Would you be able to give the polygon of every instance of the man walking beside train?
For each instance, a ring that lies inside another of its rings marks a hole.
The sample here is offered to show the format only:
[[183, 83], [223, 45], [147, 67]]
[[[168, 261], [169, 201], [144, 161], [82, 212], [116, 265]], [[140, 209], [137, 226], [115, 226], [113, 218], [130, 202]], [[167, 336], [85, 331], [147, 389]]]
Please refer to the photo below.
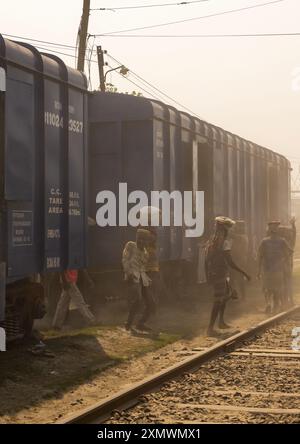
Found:
[[60, 280], [62, 288], [62, 292], [59, 300], [57, 306], [55, 314], [53, 320], [53, 327], [60, 329], [63, 325], [67, 317], [69, 310], [70, 302], [72, 302], [88, 325], [93, 325], [95, 322], [95, 318], [85, 301], [84, 298], [77, 285], [78, 279], [78, 270], [67, 270], [62, 272], [60, 276]]
[[145, 268], [146, 273], [150, 277], [151, 281], [150, 291], [152, 296], [154, 306], [157, 305], [162, 284], [160, 278], [160, 267], [158, 255], [158, 232], [156, 226], [151, 226], [151, 218], [158, 214], [159, 221], [161, 224], [161, 212], [158, 208], [146, 206], [141, 208], [140, 215], [141, 221], [146, 222], [140, 224], [139, 228], [146, 230], [149, 233], [147, 243], [146, 249], [148, 254], [148, 259]]
[[275, 312], [275, 313], [284, 308], [286, 304], [285, 299], [285, 277], [287, 264], [290, 263], [293, 250], [285, 239], [279, 235], [279, 231], [280, 221], [273, 221], [268, 223], [268, 236], [262, 240], [258, 251], [259, 269], [258, 278], [263, 278], [263, 289], [266, 300], [266, 313]]
[[214, 302], [211, 313], [210, 321], [207, 332], [207, 336], [214, 336], [218, 333], [214, 330], [215, 323], [219, 317], [218, 327], [221, 329], [226, 329], [231, 327], [224, 322], [224, 313], [228, 300], [235, 297], [235, 293], [230, 284], [230, 268], [241, 274], [250, 282], [250, 276], [236, 265], [231, 256], [231, 242], [229, 239], [229, 230], [235, 225], [234, 221], [227, 217], [220, 216], [215, 219], [216, 225], [214, 234], [209, 241], [206, 250], [205, 265], [207, 281], [213, 288], [214, 294]]
[[146, 272], [146, 268], [149, 260], [149, 255], [147, 248], [151, 240], [149, 231], [144, 229], [138, 228], [136, 236], [136, 242], [131, 241], [127, 242], [124, 248], [122, 256], [122, 261], [125, 277], [125, 281], [127, 282], [129, 294], [129, 311], [127, 321], [125, 326], [126, 330], [131, 331], [133, 328], [133, 324], [143, 303], [144, 306], [142, 314], [136, 326], [139, 331], [148, 331], [152, 330], [146, 325], [146, 322], [155, 310], [155, 307], [151, 291], [150, 290], [151, 280]]
[[[246, 226], [245, 221], [241, 220], [237, 220], [233, 230], [232, 237], [232, 243], [231, 254], [234, 262], [239, 264], [243, 269], [247, 269], [248, 264], [249, 260], [249, 242], [248, 237], [246, 233]], [[232, 269], [230, 275], [231, 280], [234, 288], [236, 289], [242, 300], [245, 300], [246, 294], [246, 283], [243, 275], [236, 271]]]
[[[285, 263], [284, 278], [284, 290], [285, 294], [284, 294], [286, 302], [288, 306], [294, 306], [293, 295], [293, 255], [292, 253]], [[278, 235], [286, 240], [290, 248], [294, 251], [296, 246], [297, 231], [296, 226], [296, 220], [294, 216], [290, 221], [290, 225], [286, 226], [280, 225]]]

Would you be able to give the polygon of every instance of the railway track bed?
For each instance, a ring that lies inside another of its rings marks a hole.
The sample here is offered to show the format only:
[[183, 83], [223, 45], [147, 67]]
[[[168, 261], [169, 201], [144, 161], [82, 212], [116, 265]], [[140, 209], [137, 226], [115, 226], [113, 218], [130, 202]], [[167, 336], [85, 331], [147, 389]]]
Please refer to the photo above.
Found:
[[292, 350], [292, 329], [300, 325], [300, 311], [297, 307], [293, 309], [262, 322], [255, 327], [237, 334], [214, 346], [206, 349], [193, 349], [188, 352], [189, 356], [182, 362], [94, 406], [66, 419], [65, 423], [172, 423], [300, 423], [300, 351]]

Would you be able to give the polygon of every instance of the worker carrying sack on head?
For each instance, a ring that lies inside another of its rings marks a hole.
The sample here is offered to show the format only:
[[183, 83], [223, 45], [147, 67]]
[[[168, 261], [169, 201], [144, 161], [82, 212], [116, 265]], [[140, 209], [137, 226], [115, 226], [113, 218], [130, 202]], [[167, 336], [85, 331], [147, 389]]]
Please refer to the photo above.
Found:
[[127, 242], [124, 248], [122, 256], [122, 261], [125, 278], [128, 286], [129, 310], [127, 321], [125, 327], [127, 331], [132, 330], [133, 324], [142, 304], [144, 305], [142, 315], [136, 326], [137, 329], [143, 331], [148, 331], [152, 329], [145, 325], [146, 322], [155, 310], [155, 306], [150, 289], [151, 280], [146, 271], [146, 267], [148, 262], [149, 256], [147, 249], [148, 244], [151, 240], [149, 231], [144, 229], [137, 229], [136, 242], [131, 241]]
[[250, 280], [250, 276], [236, 265], [232, 259], [231, 254], [231, 242], [229, 239], [229, 231], [236, 224], [233, 220], [226, 217], [220, 216], [215, 218], [216, 225], [215, 228], [215, 232], [209, 241], [206, 250], [205, 265], [207, 281], [213, 287], [214, 295], [214, 303], [212, 309], [210, 321], [207, 332], [208, 336], [212, 336], [216, 335], [214, 328], [215, 322], [219, 316], [218, 328], [223, 329], [229, 328], [231, 327], [224, 322], [224, 313], [227, 301], [235, 295], [230, 285], [229, 270], [231, 268], [239, 272], [248, 280]]

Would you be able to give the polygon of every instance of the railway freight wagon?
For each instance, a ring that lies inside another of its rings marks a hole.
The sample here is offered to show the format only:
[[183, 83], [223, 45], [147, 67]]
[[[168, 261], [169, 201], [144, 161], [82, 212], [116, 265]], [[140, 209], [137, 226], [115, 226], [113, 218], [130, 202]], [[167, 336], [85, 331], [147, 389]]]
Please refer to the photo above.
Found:
[[[97, 193], [102, 190], [110, 190], [118, 195], [118, 187], [120, 182], [128, 184], [128, 192], [135, 190], [144, 190], [149, 197], [151, 190], [182, 191], [205, 191], [204, 232], [200, 239], [207, 239], [213, 228], [214, 217], [218, 215], [226, 215], [235, 219], [245, 219], [253, 255], [255, 253], [258, 243], [265, 234], [267, 220], [280, 219], [286, 224], [290, 213], [290, 191], [289, 187], [290, 167], [289, 161], [282, 156], [217, 127], [157, 101], [122, 94], [102, 93], [95, 93], [89, 98], [90, 200], [90, 213], [96, 215], [99, 206], [96, 202]], [[107, 265], [119, 265], [123, 246], [126, 241], [134, 238], [135, 230], [130, 227], [94, 227], [90, 233], [89, 254], [90, 264], [94, 269]], [[186, 260], [196, 263], [197, 257], [199, 238], [187, 238], [184, 234], [184, 227], [160, 228], [159, 245], [160, 260], [165, 261], [179, 261]]]
[[[5, 40], [0, 36], [0, 194], [0, 250], [1, 274], [0, 319], [10, 335], [9, 326], [16, 331], [27, 296], [22, 287], [23, 280], [40, 273], [52, 273], [68, 268], [83, 268], [86, 264], [86, 242], [87, 218], [85, 205], [86, 201], [86, 174], [87, 106], [86, 79], [81, 73], [68, 67], [59, 59], [52, 55], [39, 53], [33, 46]], [[19, 284], [21, 290], [16, 293], [21, 297], [13, 300], [8, 297], [10, 288]]]

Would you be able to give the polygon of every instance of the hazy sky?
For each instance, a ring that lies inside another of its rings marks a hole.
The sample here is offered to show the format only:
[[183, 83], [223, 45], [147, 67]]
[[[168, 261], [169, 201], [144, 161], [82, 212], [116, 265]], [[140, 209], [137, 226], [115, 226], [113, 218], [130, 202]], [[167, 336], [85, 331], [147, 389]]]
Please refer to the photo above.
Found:
[[[122, 36], [90, 39], [90, 43], [100, 44], [111, 54], [135, 72], [205, 119], [255, 142], [300, 160], [300, 91], [293, 90], [292, 83], [298, 67], [300, 75], [300, 36], [286, 37], [200, 38], [130, 38]], [[75, 45], [83, 0], [0, 0], [0, 33], [4, 33], [71, 45]], [[155, 35], [281, 33], [300, 32], [300, 0], [286, 0], [276, 4], [240, 12], [152, 29], [124, 33]], [[269, 0], [210, 0], [190, 5], [116, 11], [95, 11], [91, 13], [89, 31], [92, 35], [191, 18], [267, 2]], [[91, 8], [173, 3], [177, 0], [91, 0]], [[115, 73], [107, 77], [122, 91], [130, 91], [138, 89]], [[91, 63], [93, 86], [98, 87], [97, 63]], [[74, 54], [73, 49], [53, 48], [58, 51]], [[74, 66], [74, 58], [61, 56], [69, 64]], [[135, 81], [133, 75], [128, 78]]]

